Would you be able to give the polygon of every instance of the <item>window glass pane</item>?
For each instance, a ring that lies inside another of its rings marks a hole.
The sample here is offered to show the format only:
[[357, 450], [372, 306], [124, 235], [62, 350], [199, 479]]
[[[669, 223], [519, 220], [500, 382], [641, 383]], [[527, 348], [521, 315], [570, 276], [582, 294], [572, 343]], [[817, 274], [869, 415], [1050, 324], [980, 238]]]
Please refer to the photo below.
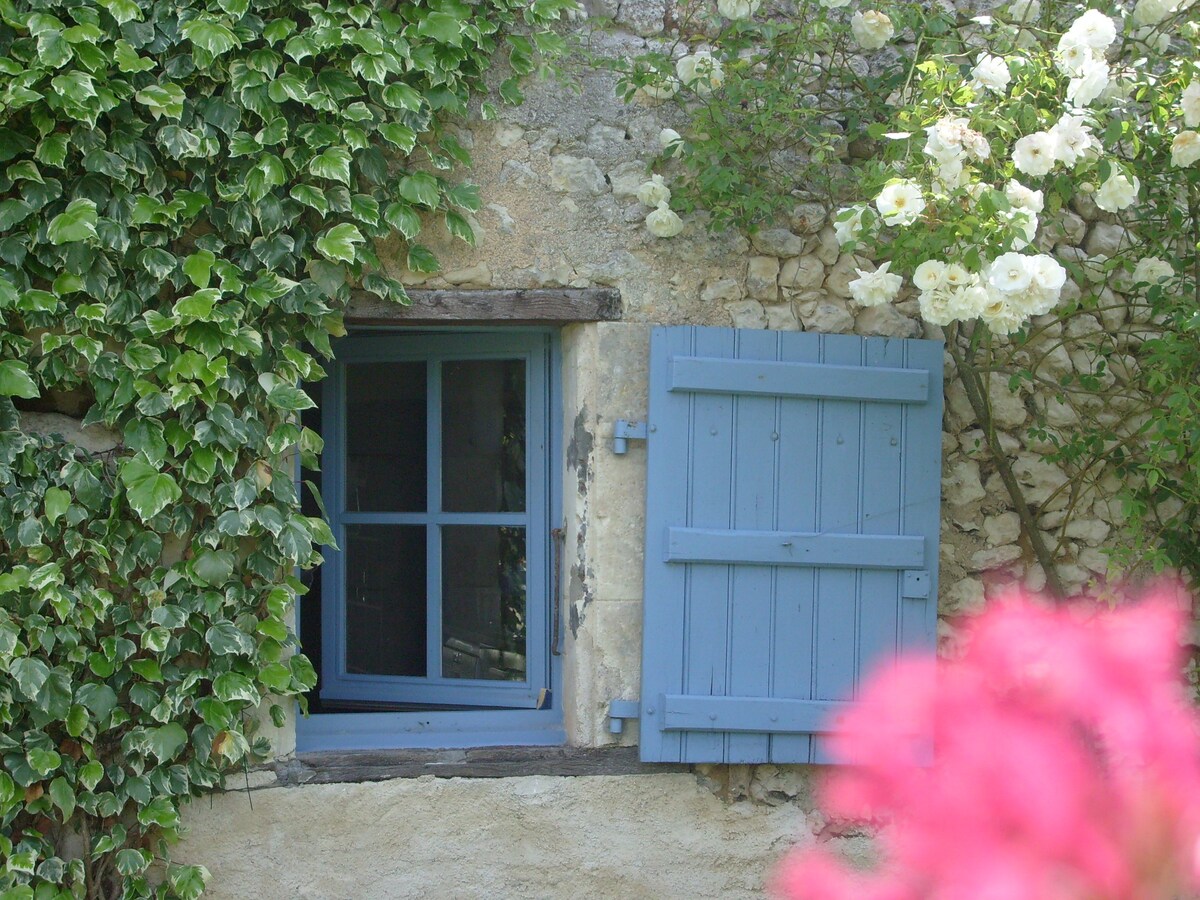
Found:
[[346, 667], [349, 674], [425, 676], [427, 672], [426, 633], [427, 614], [426, 607], [426, 528], [422, 526], [372, 525], [351, 525], [346, 527]]
[[427, 447], [426, 362], [411, 362], [351, 364], [346, 367], [346, 511], [424, 512], [426, 508], [427, 482]]
[[521, 360], [465, 360], [444, 362], [442, 371], [443, 510], [458, 512], [520, 512], [525, 510], [525, 362]]
[[444, 677], [523, 681], [526, 676], [526, 561], [525, 530], [518, 527], [482, 526], [446, 526], [442, 528], [443, 590], [443, 624], [442, 673]]

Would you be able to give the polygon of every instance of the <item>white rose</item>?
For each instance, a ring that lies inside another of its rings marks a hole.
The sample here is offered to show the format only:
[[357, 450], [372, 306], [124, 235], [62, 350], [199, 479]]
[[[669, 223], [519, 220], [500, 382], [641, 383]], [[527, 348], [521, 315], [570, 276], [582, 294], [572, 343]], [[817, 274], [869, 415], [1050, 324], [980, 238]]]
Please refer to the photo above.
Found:
[[852, 0], [819, 0], [821, 6], [831, 9], [845, 8]]
[[940, 163], [937, 175], [937, 180], [941, 188], [948, 193], [967, 185], [970, 179], [961, 160], [953, 160]]
[[1135, 25], [1142, 26], [1152, 26], [1157, 25], [1177, 10], [1177, 0], [1138, 0], [1132, 14], [1132, 20]]
[[950, 301], [953, 295], [950, 291], [938, 290], [922, 292], [919, 296], [919, 308], [921, 317], [929, 323], [940, 326], [948, 325], [957, 319], [950, 306]]
[[1029, 264], [1029, 257], [1013, 252], [1008, 252], [996, 259], [987, 269], [987, 281], [990, 287], [1004, 294], [1018, 294], [1027, 290], [1032, 282], [1032, 273]]
[[1028, 175], [1035, 177], [1042, 177], [1051, 171], [1056, 160], [1057, 141], [1047, 132], [1038, 132], [1018, 139], [1014, 145], [1012, 156], [1016, 168]]
[[1190, 131], [1183, 131], [1174, 138], [1171, 148], [1171, 162], [1174, 167], [1188, 167], [1200, 159], [1200, 132]]
[[926, 205], [919, 186], [914, 181], [900, 181], [887, 185], [875, 199], [875, 204], [886, 225], [906, 225], [916, 221], [924, 210]]
[[1042, 191], [1036, 191], [1024, 186], [1015, 180], [1010, 180], [1005, 187], [1005, 194], [1011, 205], [1016, 208], [1037, 214], [1042, 212], [1044, 208], [1044, 197]]
[[1087, 126], [1086, 122], [1082, 116], [1066, 114], [1050, 129], [1050, 133], [1057, 143], [1055, 155], [1068, 166], [1074, 167], [1085, 158], [1089, 151], [1098, 147], [1098, 143]]
[[1134, 282], [1139, 283], [1157, 283], [1174, 277], [1176, 273], [1170, 262], [1159, 257], [1151, 256], [1140, 259], [1134, 269]]
[[835, 237], [840, 247], [852, 241], [857, 241], [862, 231], [865, 207], [859, 206], [841, 208], [836, 215], [834, 221]]
[[645, 103], [655, 103], [671, 99], [679, 91], [679, 82], [673, 77], [668, 77], [662, 81], [654, 83], [649, 83], [638, 88], [635, 92], [635, 98]]
[[1073, 35], [1067, 33], [1060, 38], [1054, 56], [1056, 68], [1068, 76], [1077, 76], [1085, 63], [1096, 58], [1095, 51], [1081, 42]]
[[956, 263], [952, 263], [947, 266], [944, 276], [946, 285], [951, 288], [959, 288], [967, 286], [975, 280], [975, 276], [970, 275], [962, 266]]
[[648, 229], [653, 236], [660, 238], [670, 238], [679, 234], [683, 228], [683, 223], [679, 216], [675, 213], [663, 202], [653, 211], [648, 214], [645, 221]]
[[660, 205], [669, 203], [671, 198], [671, 191], [665, 184], [662, 175], [652, 175], [650, 180], [643, 183], [638, 189], [636, 193], [637, 198], [643, 205], [654, 208]]
[[1166, 261], [1158, 257], [1151, 256], [1140, 259], [1134, 269], [1132, 277], [1135, 284], [1144, 285], [1152, 285], [1175, 276], [1174, 268]]
[[1140, 186], [1140, 182], [1135, 176], [1132, 180], [1123, 173], [1115, 171], [1095, 193], [1093, 199], [1099, 208], [1108, 212], [1115, 212], [1127, 208], [1136, 200]]
[[882, 48], [895, 35], [894, 27], [889, 17], [877, 11], [854, 12], [851, 21], [851, 29], [856, 40], [863, 49], [870, 50]]
[[946, 283], [947, 264], [940, 261], [931, 259], [923, 262], [915, 270], [913, 276], [913, 282], [920, 291], [933, 291], [943, 287]]
[[1200, 126], [1200, 79], [1192, 81], [1185, 89], [1182, 94], [1180, 103], [1185, 125], [1189, 127], [1195, 127]]
[[721, 86], [724, 80], [724, 73], [720, 61], [714, 58], [709, 51], [702, 50], [681, 58], [676, 64], [676, 74], [683, 85], [691, 88], [698, 94], [704, 95]]
[[1011, 75], [1006, 62], [1003, 58], [985, 54], [980, 59], [972, 71], [973, 82], [985, 89], [1001, 94], [1005, 92], [1011, 79]]
[[750, 18], [757, 10], [762, 0], [718, 0], [717, 5], [718, 13], [728, 19], [737, 20]]
[[864, 306], [876, 306], [892, 301], [897, 295], [903, 283], [902, 277], [887, 272], [891, 262], [883, 264], [873, 272], [868, 272], [858, 269], [856, 271], [859, 277], [848, 284], [852, 297]]
[[658, 135], [658, 142], [661, 148], [665, 150], [682, 141], [682, 137], [676, 130], [669, 128], [663, 128]]
[[954, 318], [961, 320], [967, 320], [982, 316], [986, 308], [991, 301], [991, 295], [985, 285], [980, 282], [978, 276], [970, 276], [969, 280], [962, 286], [951, 291], [949, 295], [949, 309]]
[[1021, 238], [1014, 238], [1014, 249], [1023, 249], [1035, 240], [1039, 223], [1037, 215], [1030, 210], [1017, 208], [1009, 213], [1008, 218], [1021, 232]]
[[1077, 107], [1087, 106], [1099, 97], [1109, 85], [1110, 73], [1107, 63], [1099, 59], [1093, 59], [1084, 62], [1077, 77], [1073, 77], [1069, 82], [1066, 97], [1068, 103]]
[[1117, 32], [1116, 26], [1112, 19], [1097, 10], [1091, 9], [1083, 13], [1070, 27], [1067, 33], [1071, 35], [1080, 43], [1095, 50], [1103, 51], [1111, 45], [1116, 38]]
[[1060, 292], [1065, 283], [1067, 274], [1065, 268], [1051, 256], [1044, 254], [1039, 254], [1029, 259], [1028, 263], [1032, 282], [1039, 289], [1056, 293]]
[[1018, 307], [1012, 303], [1009, 296], [994, 290], [988, 290], [983, 301], [980, 317], [992, 332], [1001, 336], [1005, 336], [1019, 329], [1025, 318]]
[[1007, 6], [1008, 18], [1015, 23], [1031, 23], [1039, 19], [1041, 15], [1041, 5], [1040, 0], [1014, 0]]

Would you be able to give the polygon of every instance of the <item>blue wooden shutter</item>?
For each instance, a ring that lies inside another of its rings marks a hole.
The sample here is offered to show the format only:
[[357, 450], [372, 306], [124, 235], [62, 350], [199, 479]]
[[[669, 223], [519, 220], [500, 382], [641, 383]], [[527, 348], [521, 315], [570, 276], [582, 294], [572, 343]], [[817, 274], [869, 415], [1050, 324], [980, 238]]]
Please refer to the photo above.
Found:
[[943, 354], [941, 342], [695, 327], [654, 328], [651, 349], [645, 598], [640, 744], [643, 761], [786, 763], [828, 761], [821, 735], [873, 666], [905, 650], [935, 646]]

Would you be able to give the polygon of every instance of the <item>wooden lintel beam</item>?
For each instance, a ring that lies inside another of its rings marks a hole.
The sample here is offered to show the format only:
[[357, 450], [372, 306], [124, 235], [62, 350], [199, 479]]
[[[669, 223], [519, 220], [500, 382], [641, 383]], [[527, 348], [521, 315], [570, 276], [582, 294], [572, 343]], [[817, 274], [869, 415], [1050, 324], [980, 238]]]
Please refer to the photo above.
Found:
[[411, 305], [402, 306], [360, 291], [354, 293], [346, 313], [346, 323], [354, 325], [469, 323], [560, 323], [617, 320], [621, 314], [620, 292], [614, 288], [564, 289], [545, 288], [541, 289], [410, 290]]

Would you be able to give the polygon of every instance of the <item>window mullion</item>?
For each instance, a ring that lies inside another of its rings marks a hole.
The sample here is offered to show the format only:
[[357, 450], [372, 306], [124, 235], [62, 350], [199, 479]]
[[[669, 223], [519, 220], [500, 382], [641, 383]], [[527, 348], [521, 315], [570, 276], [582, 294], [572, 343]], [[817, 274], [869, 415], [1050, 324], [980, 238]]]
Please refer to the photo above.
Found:
[[[436, 517], [442, 510], [442, 404], [441, 360], [436, 357], [427, 360], [427, 512]], [[439, 679], [442, 675], [442, 541], [441, 526], [432, 521], [427, 527], [427, 635], [427, 677]]]

